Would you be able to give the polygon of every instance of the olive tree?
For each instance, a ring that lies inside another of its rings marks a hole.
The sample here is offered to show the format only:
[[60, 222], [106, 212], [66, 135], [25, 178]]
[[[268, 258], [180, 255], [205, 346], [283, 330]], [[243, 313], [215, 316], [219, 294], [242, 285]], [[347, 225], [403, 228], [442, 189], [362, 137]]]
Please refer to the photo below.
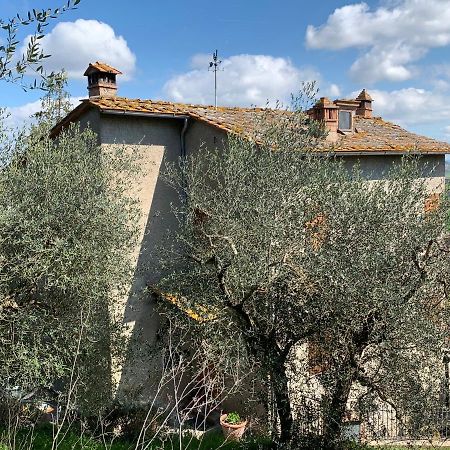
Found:
[[267, 110], [254, 126], [255, 132], [248, 136], [229, 136], [224, 152], [202, 147], [197, 154], [167, 168], [167, 180], [180, 193], [180, 206], [173, 210], [180, 223], [165, 263], [171, 274], [161, 281], [160, 289], [177, 297], [195, 311], [208, 311], [212, 316], [202, 325], [209, 330], [204, 334], [212, 340], [225, 334], [235, 336], [234, 342], [258, 370], [253, 371], [262, 386], [268, 381], [274, 396], [279, 424], [279, 445], [291, 445], [296, 432], [294, 418], [296, 393], [288, 387], [296, 384], [294, 378], [303, 376], [299, 368], [306, 357], [298, 350], [312, 344], [320, 348], [324, 370], [314, 378], [321, 385], [324, 446], [337, 445], [352, 386], [358, 383], [364, 395], [375, 393], [379, 398], [407, 409], [408, 401], [435, 396], [432, 380], [440, 377], [440, 367], [431, 364], [441, 359], [446, 336], [449, 256], [443, 233], [445, 202], [443, 197], [430, 208], [423, 208], [430, 193], [422, 175], [423, 163], [419, 157], [405, 157], [386, 169], [382, 181], [372, 181], [355, 165], [351, 168], [336, 154], [324, 152], [323, 129], [302, 111]]
[[[53, 114], [42, 112], [37, 123], [17, 137], [0, 169], [0, 358], [1, 364], [0, 387], [3, 394], [17, 386], [24, 394], [59, 383], [64, 393], [72, 395], [72, 403], [84, 408], [100, 408], [106, 405], [111, 395], [111, 359], [119, 356], [120, 345], [114, 345], [120, 337], [120, 323], [115, 316], [115, 302], [127, 292], [132, 275], [131, 254], [137, 239], [138, 206], [129, 194], [129, 185], [138, 173], [137, 161], [122, 148], [107, 152], [98, 146], [96, 135], [89, 129], [82, 130], [76, 125], [70, 127], [53, 140], [47, 136]], [[62, 96], [58, 90], [54, 96], [59, 104]], [[51, 108], [52, 104], [47, 95], [44, 104]], [[73, 399], [74, 384], [80, 397]]]

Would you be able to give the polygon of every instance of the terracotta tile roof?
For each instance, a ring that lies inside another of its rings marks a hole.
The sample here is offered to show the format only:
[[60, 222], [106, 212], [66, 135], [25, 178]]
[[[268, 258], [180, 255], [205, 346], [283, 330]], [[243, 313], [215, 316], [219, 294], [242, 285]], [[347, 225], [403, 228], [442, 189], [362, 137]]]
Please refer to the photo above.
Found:
[[[264, 109], [258, 108], [218, 107], [147, 100], [123, 98], [119, 97], [107, 98], [98, 97], [85, 100], [51, 131], [55, 136], [65, 124], [75, 120], [87, 109], [94, 107], [106, 112], [142, 113], [151, 115], [180, 116], [187, 116], [209, 124], [224, 131], [240, 134], [247, 134], [251, 132], [256, 118], [264, 113]], [[355, 133], [344, 135], [340, 137], [333, 150], [340, 153], [402, 153], [411, 151], [421, 153], [450, 153], [450, 144], [439, 141], [412, 133], [392, 123], [384, 121], [380, 118], [364, 118], [355, 116]], [[330, 144], [326, 143], [327, 150]]]
[[371, 96], [367, 93], [366, 89], [363, 89], [356, 99], [357, 100], [371, 101], [373, 100]]
[[84, 74], [85, 76], [92, 72], [93, 70], [97, 70], [101, 72], [103, 72], [115, 74], [123, 74], [120, 71], [105, 63], [103, 63], [98, 61], [94, 63], [90, 63]]
[[217, 107], [202, 105], [186, 104], [163, 101], [158, 101], [122, 98], [118, 97], [112, 98], [92, 98], [86, 101], [90, 104], [97, 107], [101, 110], [110, 110], [128, 112], [133, 112], [179, 116], [188, 116], [210, 124], [225, 131], [229, 132], [242, 133], [254, 121], [255, 116], [262, 113], [264, 109], [258, 108]]
[[370, 118], [366, 118], [355, 116], [355, 133], [344, 136], [337, 142], [336, 152], [407, 152], [430, 153], [450, 153], [450, 144], [436, 140], [410, 132], [393, 123], [385, 121], [381, 117]]

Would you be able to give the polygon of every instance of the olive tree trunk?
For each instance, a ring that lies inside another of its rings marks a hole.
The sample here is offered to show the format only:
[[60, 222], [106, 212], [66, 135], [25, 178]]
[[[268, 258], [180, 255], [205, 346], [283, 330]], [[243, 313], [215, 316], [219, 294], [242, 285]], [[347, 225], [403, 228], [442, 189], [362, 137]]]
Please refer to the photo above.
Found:
[[337, 374], [335, 382], [330, 394], [328, 403], [325, 408], [323, 420], [324, 422], [323, 439], [327, 446], [327, 448], [334, 449], [339, 448], [341, 440], [342, 422], [345, 415], [346, 407], [353, 381], [352, 371], [344, 368], [340, 374]]
[[271, 373], [272, 385], [280, 427], [279, 442], [280, 446], [287, 445], [292, 441], [293, 433], [293, 420], [288, 385], [288, 377], [284, 365], [276, 364], [272, 369]]

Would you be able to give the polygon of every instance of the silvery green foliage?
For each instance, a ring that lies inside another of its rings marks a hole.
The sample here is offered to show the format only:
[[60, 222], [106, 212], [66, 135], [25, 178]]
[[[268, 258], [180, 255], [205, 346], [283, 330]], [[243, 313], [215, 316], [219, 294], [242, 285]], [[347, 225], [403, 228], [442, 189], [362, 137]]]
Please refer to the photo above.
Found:
[[40, 110], [32, 116], [35, 119], [33, 123], [34, 127], [32, 132], [37, 133], [38, 131], [36, 127], [40, 129], [39, 132], [44, 135], [50, 134], [52, 128], [68, 114], [73, 108], [73, 106], [70, 101], [70, 93], [66, 90], [68, 78], [67, 74], [64, 70], [59, 73], [57, 77], [48, 82], [45, 88], [45, 95], [42, 97]]
[[136, 243], [138, 211], [137, 205], [129, 196], [129, 185], [137, 173], [136, 161], [121, 148], [106, 152], [98, 146], [95, 134], [89, 129], [82, 131], [75, 125], [64, 131], [54, 141], [47, 136], [48, 124], [41, 122], [19, 136], [8, 162], [0, 171], [0, 358], [1, 364], [0, 389], [17, 386], [24, 392], [51, 385], [56, 381], [67, 389], [69, 381], [76, 384], [77, 406], [94, 409], [105, 405], [110, 395], [110, 357], [119, 358], [120, 352], [115, 340], [120, 334], [120, 325], [113, 313], [115, 302], [126, 292], [132, 275], [131, 250]]
[[[42, 40], [45, 36], [45, 29], [51, 21], [56, 19], [66, 12], [75, 9], [81, 0], [69, 0], [60, 7], [54, 9], [50, 8], [44, 9], [33, 9], [29, 11], [24, 15], [18, 14], [14, 17], [9, 19], [0, 19], [0, 27], [5, 36], [1, 39], [0, 52], [0, 80], [4, 80], [8, 82], [18, 83], [24, 90], [37, 88], [45, 90], [51, 85], [60, 81], [60, 74], [56, 73], [46, 73], [44, 66], [45, 60], [50, 56], [42, 49]], [[20, 32], [24, 29], [28, 29], [34, 27], [33, 33], [29, 35], [27, 45], [22, 54], [18, 54], [21, 49], [19, 46], [21, 41]], [[36, 76], [32, 82], [24, 82], [24, 76], [33, 72]]]
[[[384, 181], [368, 182], [357, 166], [349, 170], [338, 156], [319, 154], [313, 151], [320, 139], [320, 127], [299, 111], [289, 116], [284, 114], [279, 130], [273, 120], [276, 113], [268, 111], [266, 123], [271, 123], [269, 136], [261, 128], [253, 141], [230, 135], [224, 153], [202, 147], [197, 155], [167, 169], [168, 180], [180, 194], [180, 207], [173, 210], [179, 220], [179, 229], [165, 264], [173, 273], [162, 282], [163, 288], [184, 297], [195, 309], [199, 303], [214, 312], [217, 319], [207, 323], [210, 339], [223, 334], [223, 327], [236, 337], [235, 341], [260, 368], [259, 376], [262, 385], [269, 377], [281, 428], [280, 443], [292, 441], [294, 427], [292, 413], [296, 398], [303, 393], [289, 391], [288, 382], [304, 377], [294, 351], [299, 345], [313, 342], [320, 347], [325, 369], [315, 379], [323, 389], [322, 407], [323, 431], [330, 446], [338, 438], [351, 387], [358, 383], [363, 386], [362, 393], [375, 393], [379, 398], [397, 405], [406, 412], [437, 398], [436, 380], [443, 376], [442, 351], [447, 333], [447, 306], [449, 271], [449, 255], [444, 236], [445, 199], [433, 211], [425, 212], [424, 205], [429, 193], [422, 175], [423, 165], [419, 157], [406, 157], [385, 171]], [[289, 129], [294, 133], [289, 140]]]

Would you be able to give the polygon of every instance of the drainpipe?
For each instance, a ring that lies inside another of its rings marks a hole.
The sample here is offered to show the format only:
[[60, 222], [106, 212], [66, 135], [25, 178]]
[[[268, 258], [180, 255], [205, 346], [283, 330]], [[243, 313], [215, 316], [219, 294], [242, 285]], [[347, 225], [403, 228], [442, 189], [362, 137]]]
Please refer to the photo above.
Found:
[[186, 160], [186, 134], [189, 124], [189, 117], [185, 117], [184, 120], [183, 127], [180, 136], [181, 163], [182, 165], [182, 181], [184, 189], [183, 192], [182, 196], [183, 202], [186, 202], [187, 198], [187, 189], [186, 191], [187, 185], [184, 170], [184, 164]]
[[189, 123], [189, 117], [185, 117], [187, 118], [184, 118], [184, 122], [180, 137], [181, 143], [181, 157], [184, 159], [186, 156], [186, 145], [185, 138]]

